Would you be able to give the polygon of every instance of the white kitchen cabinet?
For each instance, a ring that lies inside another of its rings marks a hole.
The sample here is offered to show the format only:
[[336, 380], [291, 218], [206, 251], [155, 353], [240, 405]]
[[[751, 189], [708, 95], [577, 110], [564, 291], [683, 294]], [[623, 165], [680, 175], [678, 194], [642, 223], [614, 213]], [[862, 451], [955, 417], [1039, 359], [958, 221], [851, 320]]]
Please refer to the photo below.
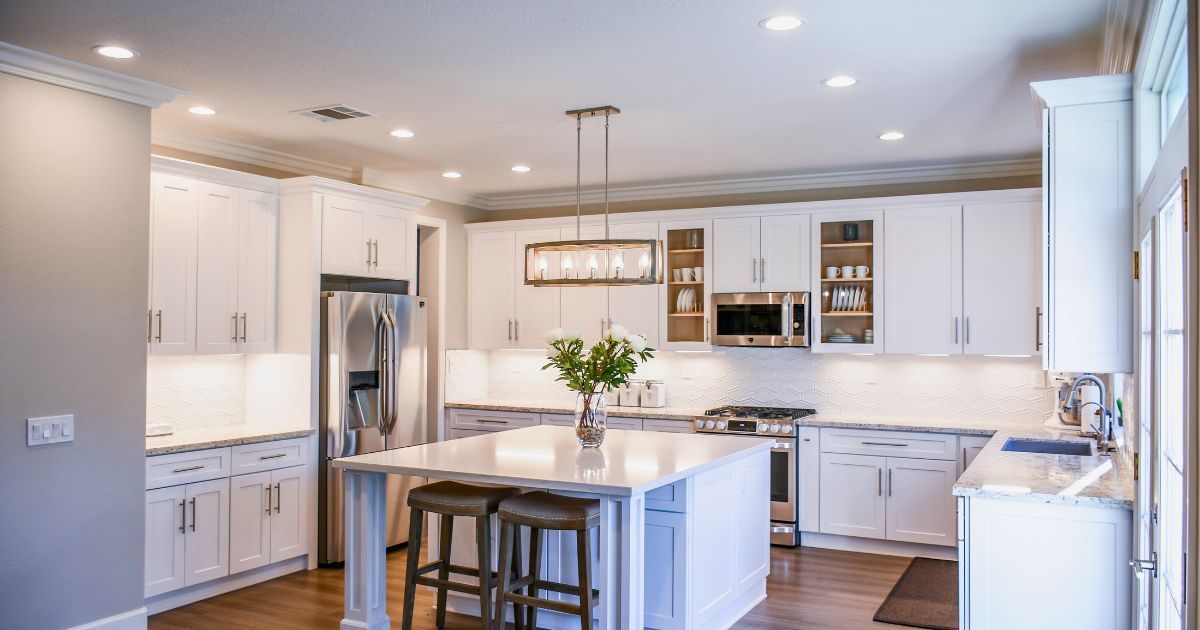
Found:
[[272, 513], [270, 517], [270, 555], [272, 563], [306, 554], [305, 543], [307, 536], [307, 479], [304, 465], [273, 470], [270, 478], [274, 485]]
[[147, 339], [150, 354], [161, 355], [192, 354], [196, 348], [196, 305], [197, 225], [200, 183], [192, 179], [164, 173], [151, 173], [150, 272], [149, 284], [150, 291], [147, 315]]
[[448, 414], [448, 426], [451, 430], [475, 432], [494, 432], [539, 425], [541, 421], [540, 414], [534, 413], [465, 409], [449, 409]]
[[185, 485], [187, 514], [185, 554], [185, 586], [191, 586], [229, 575], [229, 479], [218, 479]]
[[1132, 83], [1130, 75], [1102, 76], [1032, 83], [1033, 91], [1043, 102], [1043, 198], [1043, 308], [1040, 335], [1044, 368], [1051, 371], [1072, 372], [1127, 373], [1133, 372], [1132, 349], [1133, 324], [1131, 264], [1133, 213]]
[[1032, 355], [1038, 353], [1037, 318], [1041, 308], [1040, 243], [1039, 237], [1041, 222], [1038, 203], [1029, 202], [969, 204], [963, 207], [963, 352], [972, 355]]
[[[567, 331], [576, 331], [581, 334], [585, 348], [589, 348], [605, 334], [610, 324], [609, 311], [609, 292], [607, 287], [562, 287], [561, 292], [561, 327]], [[559, 264], [565, 267], [568, 263], [574, 267], [581, 277], [588, 277], [593, 267], [599, 275], [606, 273], [604, 261], [591, 258], [585, 258], [583, 254], [563, 254]], [[600, 225], [582, 226], [578, 238], [575, 226], [560, 229], [560, 238], [567, 240], [587, 239], [604, 239], [604, 227]]]
[[278, 194], [241, 188], [239, 192], [239, 243], [237, 289], [237, 302], [240, 313], [241, 334], [236, 349], [240, 353], [274, 353], [276, 346], [277, 261], [279, 214]]
[[230, 479], [230, 522], [229, 561], [231, 574], [267, 565], [271, 560], [271, 511], [273, 503], [270, 494], [273, 490], [271, 470], [257, 473], [235, 476]]
[[821, 491], [820, 484], [821, 472], [820, 429], [816, 427], [797, 427], [798, 442], [797, 459], [797, 470], [799, 479], [797, 489], [798, 520], [797, 529], [801, 531], [815, 532], [820, 531], [820, 501]]
[[686, 603], [687, 547], [686, 514], [652, 510], [646, 509], [645, 514], [645, 545], [647, 550], [653, 550], [653, 561], [645, 562], [645, 592], [644, 597], [645, 623], [647, 627], [665, 630], [685, 627]]
[[822, 533], [884, 539], [886, 532], [886, 498], [883, 491], [883, 478], [887, 463], [887, 457], [822, 452], [820, 478], [820, 529]]
[[416, 278], [416, 251], [417, 237], [416, 212], [373, 204], [369, 225], [370, 235], [374, 240], [374, 265], [369, 274], [370, 277], [410, 280], [415, 286]]
[[[513, 264], [514, 299], [513, 308], [513, 347], [529, 349], [541, 349], [546, 347], [543, 336], [545, 332], [560, 326], [560, 309], [561, 289], [557, 287], [542, 287], [525, 285], [525, 246], [535, 243], [559, 240], [559, 230], [554, 228], [515, 231], [514, 237], [514, 251], [510, 253]], [[546, 264], [558, 266], [559, 262], [556, 256]], [[503, 264], [503, 260], [497, 260], [495, 264]]]
[[693, 433], [692, 424], [690, 421], [677, 420], [642, 419], [642, 430], [660, 432], [685, 433]]
[[415, 281], [416, 261], [416, 212], [407, 209], [397, 208], [367, 200], [325, 195], [322, 204], [321, 251], [321, 268], [323, 273], [330, 274]]
[[713, 291], [718, 293], [737, 292], [783, 292], [806, 291], [810, 286], [810, 215], [784, 215], [779, 216], [726, 218], [713, 220]]
[[497, 232], [472, 232], [469, 237], [469, 346], [476, 349], [495, 349], [511, 347], [513, 342], [513, 328], [512, 315], [516, 282], [512, 260], [515, 244], [513, 231]]
[[[960, 206], [890, 209], [885, 211], [884, 250], [883, 263], [888, 273], [888, 280], [883, 289], [885, 306], [884, 327], [887, 332], [885, 352], [907, 354], [961, 354], [963, 345], [962, 323], [963, 257], [962, 210]], [[1003, 268], [999, 261], [1008, 257], [992, 259], [991, 264]]]
[[760, 239], [760, 221], [759, 216], [713, 219], [713, 248], [712, 289], [714, 293], [753, 292], [759, 291]]
[[185, 485], [147, 490], [145, 498], [145, 556], [144, 597], [149, 597], [181, 588], [186, 584], [185, 557], [186, 529], [186, 496]]
[[[659, 287], [655, 285], [637, 285], [608, 287], [608, 316], [611, 323], [623, 325], [632, 333], [643, 335], [653, 349], [660, 347], [659, 327]], [[658, 239], [658, 223], [653, 223], [613, 224], [610, 229], [611, 237], [615, 239]], [[640, 268], [640, 260], [622, 260], [624, 268], [634, 272]]]
[[952, 546], [956, 544], [955, 502], [952, 491], [957, 475], [957, 461], [902, 458], [888, 458], [886, 477], [886, 540]]
[[[659, 222], [659, 238], [663, 243], [665, 259], [664, 282], [659, 291], [660, 309], [660, 349], [676, 351], [698, 351], [711, 350], [710, 329], [713, 259], [712, 219]], [[680, 311], [679, 295], [688, 290], [695, 291], [697, 304], [693, 311]], [[697, 267], [701, 270], [701, 280], [674, 280], [674, 270], [693, 270]]]
[[[812, 294], [809, 305], [814, 321], [810, 334], [810, 345], [813, 353], [875, 353], [884, 351], [885, 332], [890, 334], [883, 325], [887, 307], [883, 292], [885, 286], [884, 243], [884, 210], [855, 210], [817, 213], [811, 216], [811, 253]], [[863, 266], [868, 268], [869, 278], [828, 277], [826, 267]], [[835, 335], [849, 335], [850, 341], [837, 343], [830, 338]]]
[[960, 453], [958, 475], [961, 476], [976, 458], [991, 439], [991, 436], [964, 436], [959, 437]]

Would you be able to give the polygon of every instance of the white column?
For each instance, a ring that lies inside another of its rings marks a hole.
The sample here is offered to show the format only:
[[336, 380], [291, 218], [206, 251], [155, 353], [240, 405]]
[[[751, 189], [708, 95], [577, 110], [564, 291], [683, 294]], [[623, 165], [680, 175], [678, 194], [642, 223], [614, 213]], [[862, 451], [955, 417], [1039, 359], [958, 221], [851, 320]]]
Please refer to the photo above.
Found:
[[638, 494], [630, 497], [605, 496], [601, 498], [601, 520], [599, 537], [600, 551], [600, 596], [598, 628], [602, 630], [624, 630], [644, 627], [644, 570], [645, 494]]
[[346, 470], [344, 499], [345, 537], [344, 600], [344, 617], [340, 625], [341, 630], [390, 630], [390, 621], [386, 609], [386, 477], [385, 473]]

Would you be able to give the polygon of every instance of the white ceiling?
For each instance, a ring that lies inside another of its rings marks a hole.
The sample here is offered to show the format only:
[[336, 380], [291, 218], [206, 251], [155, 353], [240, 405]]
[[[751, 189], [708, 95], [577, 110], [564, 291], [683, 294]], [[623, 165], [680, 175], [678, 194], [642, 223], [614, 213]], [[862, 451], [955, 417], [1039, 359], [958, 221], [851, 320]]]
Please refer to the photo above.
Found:
[[[232, 141], [352, 168], [364, 167], [411, 184], [414, 190], [451, 190], [495, 199], [574, 186], [574, 121], [561, 114], [566, 109], [611, 104], [625, 110], [612, 121], [611, 180], [623, 184], [974, 162], [1037, 157], [1039, 140], [1029, 81], [1097, 74], [1107, 0], [734, 0], [617, 0], [575, 3], [566, 0], [286, 1], [5, 0], [0, 6], [0, 39], [189, 90], [152, 116], [157, 131]], [[363, 108], [377, 117], [323, 124], [288, 112], [337, 102]], [[584, 121], [584, 184], [601, 181], [602, 122]], [[770, 32], [757, 26], [762, 18], [780, 14], [802, 15], [809, 23], [794, 32]], [[139, 52], [127, 62], [98, 57], [90, 49], [100, 43], [119, 43]], [[843, 72], [860, 78], [860, 85], [835, 91], [819, 81]], [[197, 117], [186, 108], [202, 103], [219, 109], [219, 116]], [[901, 142], [883, 143], [875, 135], [895, 128], [908, 134]], [[386, 133], [397, 126], [412, 129], [417, 137], [399, 141]], [[465, 175], [452, 183], [439, 175], [450, 168]], [[534, 169], [524, 176], [509, 172], [519, 162]]]

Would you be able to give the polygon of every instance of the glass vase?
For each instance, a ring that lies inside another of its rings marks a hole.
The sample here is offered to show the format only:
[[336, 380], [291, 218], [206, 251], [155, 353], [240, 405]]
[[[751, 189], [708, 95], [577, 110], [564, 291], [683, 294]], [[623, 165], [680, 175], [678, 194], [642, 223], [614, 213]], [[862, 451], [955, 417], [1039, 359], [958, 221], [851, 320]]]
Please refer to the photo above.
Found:
[[580, 392], [577, 396], [575, 415], [575, 430], [578, 442], [583, 448], [599, 448], [603, 441], [606, 433], [607, 418], [606, 399], [604, 389], [599, 389], [589, 394]]

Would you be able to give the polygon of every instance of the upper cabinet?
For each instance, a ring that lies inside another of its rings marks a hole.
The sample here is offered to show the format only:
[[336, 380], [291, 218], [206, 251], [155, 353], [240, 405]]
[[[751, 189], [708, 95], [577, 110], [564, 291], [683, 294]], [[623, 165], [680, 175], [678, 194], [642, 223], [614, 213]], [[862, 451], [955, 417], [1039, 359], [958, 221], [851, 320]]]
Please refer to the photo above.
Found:
[[[479, 231], [470, 234], [468, 259], [470, 347], [482, 349], [527, 348], [535, 349], [543, 347], [543, 332], [560, 325], [560, 289], [556, 287], [537, 287], [524, 285], [524, 251], [527, 244], [559, 240], [559, 228], [514, 231]], [[558, 264], [557, 260], [547, 264]]]
[[321, 241], [321, 272], [328, 274], [416, 281], [416, 210], [394, 207], [367, 200], [325, 195], [323, 199]]
[[662, 242], [664, 253], [664, 284], [660, 289], [660, 350], [710, 350], [711, 346], [709, 341], [710, 297], [713, 290], [711, 276], [714, 268], [713, 249], [713, 220], [692, 220], [663, 222], [659, 224], [659, 238]]
[[883, 263], [888, 273], [888, 282], [883, 288], [886, 311], [884, 326], [887, 332], [886, 351], [890, 353], [915, 354], [920, 353], [943, 354], [960, 354], [963, 347], [963, 321], [962, 298], [963, 283], [962, 262], [963, 243], [961, 206], [889, 209], [885, 211], [884, 252]]
[[882, 310], [883, 258], [884, 212], [879, 210], [857, 210], [816, 214], [812, 216], [812, 286], [820, 288], [810, 299], [810, 308], [815, 317], [810, 344], [813, 352], [870, 353], [883, 352]]
[[[659, 287], [654, 285], [636, 285], [608, 287], [608, 303], [610, 326], [614, 323], [624, 325], [631, 333], [643, 335], [647, 340], [650, 347], [657, 348], [661, 346], [659, 331], [660, 308]], [[657, 239], [659, 230], [658, 223], [612, 224], [610, 232], [613, 239]], [[632, 266], [636, 261], [622, 261]]]
[[739, 217], [713, 220], [713, 293], [743, 292], [791, 292], [808, 290], [810, 286], [809, 226], [810, 216], [806, 214], [758, 217]]
[[1133, 182], [1132, 155], [1132, 83], [1130, 75], [1102, 76], [1032, 83], [1033, 90], [1043, 103], [1044, 146], [1043, 157], [1044, 310], [1040, 324], [1045, 369], [1068, 372], [1132, 373], [1132, 276], [1131, 271]]
[[147, 320], [147, 342], [150, 353], [165, 355], [194, 353], [196, 348], [196, 312], [197, 224], [201, 183], [195, 180], [170, 174], [152, 173], [149, 285]]
[[963, 350], [965, 354], [1018, 356], [1036, 354], [1040, 351], [1037, 331], [1042, 305], [1041, 285], [1040, 204], [1036, 202], [974, 203], [963, 207], [962, 267], [963, 287]]

